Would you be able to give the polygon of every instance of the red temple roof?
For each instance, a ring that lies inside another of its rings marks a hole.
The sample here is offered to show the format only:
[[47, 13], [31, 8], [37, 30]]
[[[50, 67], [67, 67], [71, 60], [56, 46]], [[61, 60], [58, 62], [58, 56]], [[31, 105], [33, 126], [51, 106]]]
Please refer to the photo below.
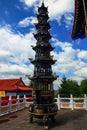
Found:
[[85, 31], [87, 24], [86, 26], [87, 22], [86, 24], [87, 20], [86, 22], [87, 16], [87, 0], [75, 0], [75, 9], [74, 22], [71, 36], [73, 39], [82, 38], [86, 37], [86, 29]]
[[0, 91], [32, 91], [32, 88], [29, 87], [25, 85], [22, 79], [23, 78], [18, 78], [20, 79], [0, 79]]

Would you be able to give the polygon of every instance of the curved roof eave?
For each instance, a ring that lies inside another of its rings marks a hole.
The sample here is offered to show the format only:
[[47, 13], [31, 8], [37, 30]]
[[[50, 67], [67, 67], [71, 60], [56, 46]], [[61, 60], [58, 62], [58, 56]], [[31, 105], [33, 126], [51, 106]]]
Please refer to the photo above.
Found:
[[[75, 9], [74, 20], [73, 27], [71, 35], [72, 39], [84, 38], [85, 36], [85, 25], [86, 25], [84, 11], [83, 5], [83, 1], [81, 0], [75, 0]], [[87, 3], [86, 6], [87, 8]]]

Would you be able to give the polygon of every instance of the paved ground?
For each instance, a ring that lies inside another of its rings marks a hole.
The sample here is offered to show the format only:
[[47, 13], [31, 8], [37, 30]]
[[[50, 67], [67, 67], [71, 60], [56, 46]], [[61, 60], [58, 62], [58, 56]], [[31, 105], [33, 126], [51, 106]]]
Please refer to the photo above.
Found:
[[[55, 116], [56, 120], [57, 121], [53, 124], [50, 120], [49, 122], [50, 130], [87, 130], [87, 111], [83, 110], [73, 110], [75, 111], [67, 110], [61, 110], [57, 113], [59, 114]], [[38, 120], [35, 119], [33, 124], [30, 124], [28, 118], [29, 120], [28, 110], [26, 109], [15, 113], [1, 117], [0, 118], [0, 130], [37, 130], [35, 129], [39, 130], [43, 130], [42, 123], [42, 121]]]

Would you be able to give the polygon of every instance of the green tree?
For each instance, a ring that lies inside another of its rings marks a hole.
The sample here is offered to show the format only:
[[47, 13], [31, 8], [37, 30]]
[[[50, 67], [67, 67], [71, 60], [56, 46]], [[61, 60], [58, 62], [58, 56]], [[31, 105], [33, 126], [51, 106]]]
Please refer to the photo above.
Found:
[[85, 80], [82, 80], [80, 86], [81, 94], [84, 95], [82, 94], [87, 94], [87, 79], [83, 79]]
[[62, 79], [61, 87], [59, 88], [58, 93], [61, 95], [59, 96], [65, 97], [69, 97], [70, 96], [69, 87], [68, 86], [66, 77], [64, 76]]
[[70, 94], [71, 94], [75, 97], [77, 97], [81, 96], [80, 87], [76, 81], [74, 80], [67, 80]]
[[81, 95], [80, 90], [80, 88], [77, 82], [73, 80], [67, 79], [65, 78], [67, 77], [63, 77], [62, 80], [61, 86], [58, 91], [59, 94], [63, 97], [70, 97], [70, 93], [71, 94], [76, 97], [80, 96]]

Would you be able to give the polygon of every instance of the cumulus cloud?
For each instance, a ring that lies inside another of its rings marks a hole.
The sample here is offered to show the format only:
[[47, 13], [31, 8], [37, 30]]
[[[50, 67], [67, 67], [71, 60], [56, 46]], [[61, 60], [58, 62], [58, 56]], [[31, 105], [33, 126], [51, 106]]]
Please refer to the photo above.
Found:
[[28, 27], [30, 25], [35, 25], [33, 24], [37, 22], [37, 21], [36, 17], [31, 17], [33, 16], [29, 17], [28, 17], [20, 21], [18, 24], [20, 27]]
[[15, 34], [10, 28], [6, 26], [7, 27], [1, 27], [0, 30], [0, 77], [5, 77], [5, 76], [7, 77], [11, 75], [14, 75], [14, 77], [19, 75], [19, 76], [23, 75], [22, 76], [26, 74], [31, 74], [34, 72], [30, 70], [33, 70], [33, 64], [32, 66], [28, 60], [28, 58], [32, 57], [33, 59], [34, 57], [34, 52], [31, 47], [31, 45], [34, 45], [36, 41], [35, 40], [33, 37], [32, 32], [29, 33], [25, 35], [19, 34]]
[[78, 58], [85, 59], [87, 60], [87, 51], [83, 50], [78, 53]]
[[18, 76], [16, 75], [20, 76], [19, 75], [23, 76], [27, 74], [28, 71], [30, 74], [30, 71], [32, 75], [32, 71], [31, 70], [32, 68], [31, 64], [28, 69], [28, 66], [24, 64], [20, 66], [21, 65], [17, 65], [13, 64], [14, 65], [10, 64], [0, 64], [0, 70], [1, 68], [0, 72], [3, 74], [11, 76], [10, 75]]
[[10, 57], [11, 59], [10, 55], [11, 57], [11, 53], [7, 50], [1, 50], [0, 48], [0, 63], [6, 63], [7, 62], [8, 64]]
[[[20, 34], [16, 34], [12, 32], [9, 28], [5, 28], [3, 27], [1, 28], [0, 29], [0, 44], [1, 44], [0, 48], [4, 51], [6, 50], [10, 52], [11, 55], [12, 53], [12, 56], [16, 58], [16, 56], [18, 60], [18, 64], [19, 62], [20, 64], [22, 59], [24, 62], [28, 56], [28, 53], [30, 57], [33, 57], [34, 55], [34, 53], [31, 47], [31, 45], [34, 45], [35, 43], [35, 39], [33, 37], [32, 32], [29, 33], [25, 35]], [[21, 60], [19, 60], [20, 57]], [[26, 54], [25, 52], [26, 49]], [[28, 52], [30, 51], [31, 53]]]
[[86, 65], [83, 69], [82, 67], [81, 69], [76, 71], [75, 74], [78, 75], [78, 76], [83, 78], [87, 78], [87, 68]]
[[63, 21], [64, 23], [66, 28], [70, 29], [70, 27], [73, 23], [73, 17], [72, 13], [66, 13], [65, 12]]
[[[0, 27], [0, 78], [13, 77], [19, 77], [24, 76], [24, 78], [26, 74], [32, 75], [33, 73], [34, 66], [28, 61], [28, 58], [34, 58], [35, 54], [36, 53], [32, 50], [31, 45], [35, 46], [36, 41], [33, 36], [31, 32], [24, 35], [22, 34], [15, 34], [12, 30], [10, 26]], [[57, 73], [58, 76], [60, 72], [62, 75], [66, 75], [71, 73], [71, 77], [70, 78], [76, 79], [80, 81], [83, 77], [86, 78], [87, 78], [87, 64], [84, 60], [83, 62], [83, 58], [85, 58], [87, 54], [87, 51], [80, 50], [76, 49], [74, 49], [71, 43], [67, 42], [62, 42], [57, 39], [53, 38], [52, 37], [52, 41], [55, 47], [57, 48], [61, 48], [61, 51], [56, 52], [55, 50], [50, 54], [55, 56], [53, 58], [57, 60], [56, 64], [52, 66], [53, 70], [53, 72]], [[56, 88], [58, 84], [56, 83], [59, 81], [55, 81], [55, 82]]]
[[[51, 21], [52, 20], [56, 19], [54, 20], [58, 21], [59, 25], [61, 23], [61, 19], [63, 15], [66, 20], [64, 21], [68, 21], [64, 23], [68, 24], [65, 26], [68, 27], [71, 22], [73, 17], [72, 18], [72, 14], [74, 11], [74, 0], [44, 0], [45, 5], [48, 7], [48, 10]], [[36, 0], [20, 0], [20, 2], [24, 3], [24, 6], [25, 4], [28, 8], [34, 6], [35, 8], [34, 7], [35, 12], [36, 12], [38, 4], [37, 6], [37, 4], [38, 2], [40, 7], [42, 1]]]
[[[49, 6], [48, 10], [51, 17], [54, 18], [54, 17], [57, 18], [59, 14], [60, 17], [61, 16], [65, 14], [66, 13], [72, 13], [74, 8], [74, 1], [72, 0], [46, 0], [45, 2], [47, 6]], [[57, 17], [56, 17], [56, 16], [57, 16]]]
[[[85, 55], [82, 56], [82, 55], [79, 54], [83, 52], [84, 51], [79, 50], [78, 52], [78, 49], [74, 49], [71, 43], [66, 42], [62, 42], [56, 39], [53, 39], [54, 45], [55, 46], [57, 47], [55, 48], [61, 48], [61, 51], [58, 52], [54, 51], [53, 50], [52, 55], [54, 55], [54, 59], [58, 60], [57, 61], [56, 64], [51, 67], [53, 67], [53, 71], [57, 73], [57, 74], [60, 73], [63, 75], [68, 75], [69, 73], [69, 78], [71, 78], [75, 80], [75, 78], [78, 82], [79, 81], [84, 78], [87, 78], [87, 62], [86, 62], [81, 59], [85, 57]], [[78, 59], [78, 55], [80, 55], [79, 58]]]
[[20, 0], [20, 2], [23, 2], [26, 6], [30, 7], [36, 3], [38, 1], [36, 0]]

